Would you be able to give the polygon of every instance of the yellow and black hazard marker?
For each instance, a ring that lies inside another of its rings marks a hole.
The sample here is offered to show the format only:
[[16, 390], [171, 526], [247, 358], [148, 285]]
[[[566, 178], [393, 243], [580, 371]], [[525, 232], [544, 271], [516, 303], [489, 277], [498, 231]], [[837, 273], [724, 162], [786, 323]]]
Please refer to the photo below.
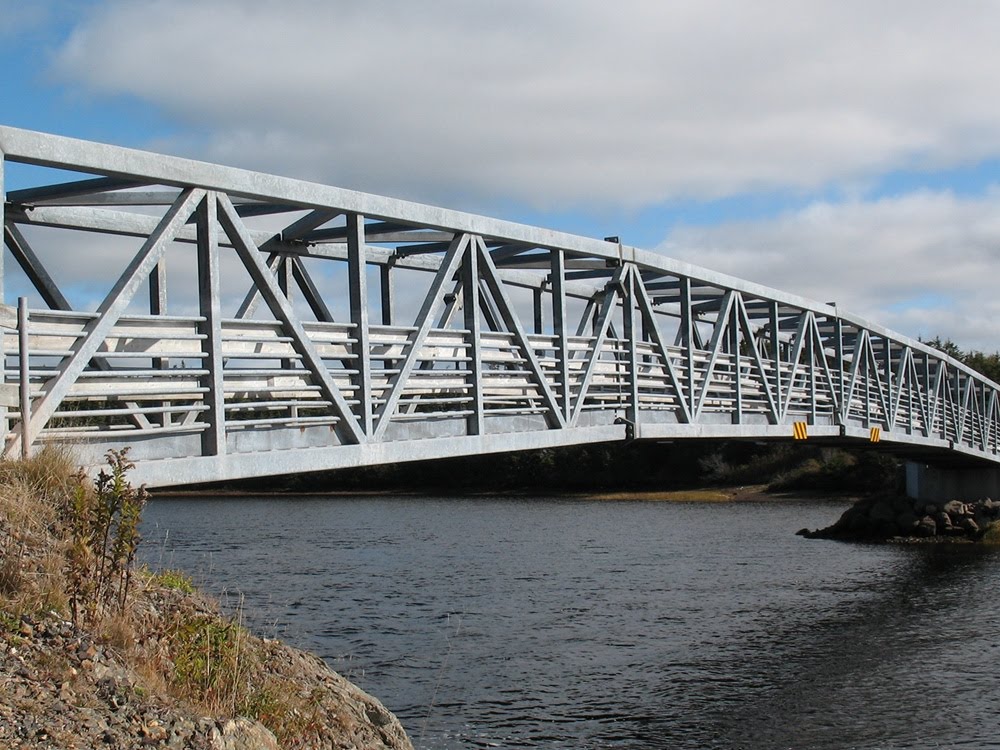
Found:
[[876, 426], [870, 429], [870, 443], [879, 443], [881, 436], [881, 428]]
[[807, 429], [807, 422], [793, 422], [793, 436], [795, 440], [805, 440], [808, 438]]

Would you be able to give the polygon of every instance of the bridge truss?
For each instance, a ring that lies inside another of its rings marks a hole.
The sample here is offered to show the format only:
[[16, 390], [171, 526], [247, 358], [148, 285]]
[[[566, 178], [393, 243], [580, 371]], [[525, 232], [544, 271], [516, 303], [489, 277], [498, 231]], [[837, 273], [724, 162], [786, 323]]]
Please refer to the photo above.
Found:
[[[4, 243], [32, 292], [22, 360], [17, 329], [6, 328], [1, 338], [5, 382], [27, 384], [25, 413], [11, 402], [2, 408], [7, 456], [47, 442], [69, 442], [92, 465], [109, 449], [130, 446], [140, 481], [159, 486], [612, 440], [702, 438], [791, 439], [796, 430], [814, 439], [880, 439], [901, 448], [998, 462], [998, 386], [933, 348], [826, 305], [634, 248], [459, 212], [268, 175], [0, 126], [3, 177], [23, 165], [30, 185], [4, 191]], [[80, 293], [71, 270], [89, 262], [101, 266], [108, 288]], [[94, 297], [91, 305], [71, 305], [70, 297]]]

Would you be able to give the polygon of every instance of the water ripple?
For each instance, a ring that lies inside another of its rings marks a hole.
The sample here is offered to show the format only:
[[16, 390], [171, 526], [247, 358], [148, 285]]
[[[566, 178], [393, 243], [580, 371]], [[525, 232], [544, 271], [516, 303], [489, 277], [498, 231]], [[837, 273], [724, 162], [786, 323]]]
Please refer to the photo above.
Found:
[[341, 499], [169, 499], [150, 502], [144, 522], [144, 558], [152, 565], [182, 566], [213, 592], [238, 592], [254, 625], [314, 651], [395, 710], [420, 750], [497, 747], [578, 748], [929, 748], [1000, 747], [994, 709], [999, 605], [992, 593], [1000, 582], [1000, 557], [987, 551], [937, 548], [854, 546], [795, 538], [793, 529], [830, 523], [841, 509], [819, 502], [740, 504], [601, 503], [553, 499], [367, 498]]

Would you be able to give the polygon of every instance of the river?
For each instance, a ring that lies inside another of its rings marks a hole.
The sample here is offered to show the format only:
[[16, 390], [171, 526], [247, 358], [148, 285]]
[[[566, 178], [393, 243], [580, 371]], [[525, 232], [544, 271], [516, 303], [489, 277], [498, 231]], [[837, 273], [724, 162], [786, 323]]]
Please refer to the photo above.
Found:
[[957, 546], [857, 545], [795, 537], [796, 529], [832, 524], [844, 505], [817, 500], [726, 503], [606, 502], [556, 498], [352, 497], [213, 497], [153, 499], [144, 513], [142, 557], [152, 565], [185, 569], [208, 591], [233, 606], [240, 601], [254, 629], [313, 651], [396, 712], [418, 750], [473, 748], [836, 748], [1000, 748], [998, 629], [1000, 622], [1000, 551]]

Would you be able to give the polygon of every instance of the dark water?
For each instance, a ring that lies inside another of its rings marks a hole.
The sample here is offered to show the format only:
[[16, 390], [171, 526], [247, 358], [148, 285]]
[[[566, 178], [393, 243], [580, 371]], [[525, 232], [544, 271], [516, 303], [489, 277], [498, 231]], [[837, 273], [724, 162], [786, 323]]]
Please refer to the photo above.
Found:
[[819, 501], [725, 504], [574, 501], [562, 499], [458, 499], [365, 497], [344, 499], [165, 499], [152, 502], [144, 515], [145, 557], [153, 564], [187, 569], [210, 591], [236, 602], [241, 594], [258, 632], [277, 634], [324, 657], [333, 667], [377, 696], [399, 716], [418, 749], [498, 747], [577, 748], [1000, 748], [1000, 553], [957, 548], [848, 545], [793, 536], [797, 528], [828, 525], [843, 508]]

